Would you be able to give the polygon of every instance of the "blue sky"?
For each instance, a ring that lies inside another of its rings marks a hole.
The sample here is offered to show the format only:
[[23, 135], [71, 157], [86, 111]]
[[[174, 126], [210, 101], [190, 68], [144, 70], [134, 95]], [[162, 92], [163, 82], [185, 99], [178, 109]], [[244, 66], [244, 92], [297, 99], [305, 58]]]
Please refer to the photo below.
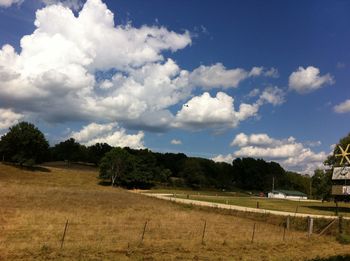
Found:
[[107, 142], [115, 146], [145, 147], [155, 151], [168, 152], [183, 152], [191, 156], [199, 156], [229, 162], [236, 157], [254, 157], [277, 161], [287, 169], [308, 173], [321, 166], [332, 145], [349, 132], [350, 94], [348, 84], [350, 72], [350, 1], [163, 1], [37, 0], [0, 0], [0, 133], [5, 133], [10, 126], [21, 120], [31, 121], [45, 133], [51, 144], [72, 137], [84, 144]]

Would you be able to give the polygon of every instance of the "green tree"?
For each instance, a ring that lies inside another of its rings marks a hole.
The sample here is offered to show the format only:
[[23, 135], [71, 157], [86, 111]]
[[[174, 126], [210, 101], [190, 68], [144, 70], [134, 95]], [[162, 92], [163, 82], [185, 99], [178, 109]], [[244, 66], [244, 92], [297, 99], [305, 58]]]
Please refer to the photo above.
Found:
[[187, 158], [184, 163], [182, 170], [179, 175], [185, 180], [187, 186], [197, 189], [205, 187], [206, 183], [207, 183], [206, 180], [204, 170], [199, 161], [197, 158]]
[[331, 194], [331, 187], [332, 183], [331, 182], [331, 178], [332, 176], [331, 171], [326, 171], [319, 169], [314, 170], [314, 174], [311, 179], [312, 183], [313, 194], [316, 198], [324, 200], [329, 198]]
[[111, 179], [111, 186], [118, 185], [122, 185], [124, 179], [127, 174], [132, 172], [134, 169], [132, 155], [125, 150], [121, 148], [117, 147], [109, 151], [105, 155], [101, 160], [100, 167], [100, 178], [105, 179]]
[[111, 146], [106, 143], [97, 143], [94, 145], [90, 146], [87, 148], [88, 152], [88, 161], [91, 163], [95, 163], [93, 164], [98, 165], [105, 154], [111, 150], [112, 148]]
[[87, 161], [88, 153], [87, 148], [83, 145], [82, 145], [77, 142], [76, 142], [74, 138], [71, 138], [59, 143], [55, 145], [52, 149], [52, 158], [55, 160], [67, 160], [68, 162]]
[[306, 194], [310, 194], [310, 177], [307, 175], [302, 175], [298, 173], [290, 171], [286, 171], [286, 177], [283, 181], [282, 183], [277, 183], [277, 188], [291, 190], [296, 190], [302, 192]]
[[100, 163], [100, 178], [106, 179], [110, 179], [112, 186], [117, 185], [128, 188], [140, 188], [145, 189], [150, 188], [157, 183], [162, 183], [167, 182], [170, 176], [169, 170], [164, 170], [155, 164], [158, 162], [152, 152], [146, 149], [144, 150], [135, 150], [128, 148], [115, 148], [105, 154]]
[[237, 158], [232, 162], [234, 175], [235, 177], [237, 174], [237, 186], [244, 189], [265, 191], [266, 192], [272, 190], [272, 184], [273, 178], [275, 181], [275, 188], [279, 187], [278, 185], [283, 183], [286, 178], [286, 174], [284, 169], [276, 162], [267, 162], [262, 159], [246, 158]]
[[0, 153], [5, 161], [12, 162], [22, 165], [31, 166], [35, 164], [43, 162], [48, 154], [49, 145], [42, 132], [32, 124], [27, 122], [20, 122], [10, 128], [8, 133], [1, 137], [0, 144]]

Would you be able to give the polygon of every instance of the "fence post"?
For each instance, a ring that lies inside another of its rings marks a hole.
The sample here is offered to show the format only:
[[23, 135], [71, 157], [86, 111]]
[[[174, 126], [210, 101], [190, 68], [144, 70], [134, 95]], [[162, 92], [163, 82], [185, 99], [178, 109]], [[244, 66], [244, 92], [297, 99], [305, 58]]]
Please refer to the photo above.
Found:
[[253, 243], [255, 234], [255, 231], [256, 223], [254, 223], [252, 236], [251, 243]]
[[206, 229], [206, 220], [205, 220], [202, 234], [202, 243], [201, 241], [202, 245], [206, 244], [204, 242], [205, 233]]
[[259, 201], [257, 201], [256, 208], [259, 209]]
[[62, 250], [64, 242], [67, 229], [68, 225], [68, 218], [65, 224], [64, 232], [61, 240], [61, 247], [60, 247]]
[[143, 228], [143, 231], [140, 244], [144, 243], [143, 242], [146, 229], [148, 222], [149, 221], [146, 221]]
[[286, 219], [286, 225], [285, 227], [288, 231], [290, 228], [290, 216], [288, 215]]
[[343, 216], [339, 216], [339, 221], [338, 226], [339, 224], [338, 228], [339, 226], [339, 234], [342, 234], [343, 232]]
[[298, 205], [296, 206], [295, 215], [294, 215], [295, 217], [298, 211]]
[[308, 219], [308, 236], [310, 239], [310, 237], [313, 232], [313, 218], [309, 216]]

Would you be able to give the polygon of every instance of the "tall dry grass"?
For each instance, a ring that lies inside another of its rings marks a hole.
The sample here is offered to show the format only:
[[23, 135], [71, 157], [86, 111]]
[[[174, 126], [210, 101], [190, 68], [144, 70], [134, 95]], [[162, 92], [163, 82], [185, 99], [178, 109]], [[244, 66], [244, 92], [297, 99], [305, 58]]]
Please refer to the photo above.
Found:
[[[315, 257], [349, 253], [350, 247], [338, 244], [333, 237], [307, 237], [305, 232], [288, 231], [283, 242], [283, 227], [218, 213], [196, 209], [128, 192], [121, 189], [98, 186], [97, 172], [54, 168], [50, 167], [50, 172], [32, 172], [0, 164], [0, 260], [302, 260]], [[63, 246], [60, 250], [65, 223], [68, 218], [69, 223]], [[256, 225], [254, 243], [251, 242], [254, 222]], [[203, 228], [205, 220], [207, 225], [204, 237], [204, 244], [202, 244]], [[147, 220], [143, 243], [141, 239], [144, 226]]]

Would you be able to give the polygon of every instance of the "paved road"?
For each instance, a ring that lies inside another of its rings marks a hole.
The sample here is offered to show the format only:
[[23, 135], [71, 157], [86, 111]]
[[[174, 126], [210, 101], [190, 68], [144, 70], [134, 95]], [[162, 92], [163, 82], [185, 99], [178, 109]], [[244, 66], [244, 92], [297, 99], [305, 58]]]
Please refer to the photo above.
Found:
[[[210, 207], [224, 209], [230, 209], [240, 211], [259, 213], [285, 216], [308, 217], [319, 218], [330, 219], [334, 219], [338, 216], [320, 215], [300, 213], [288, 212], [272, 210], [260, 209], [226, 204], [216, 203], [210, 202], [179, 198], [173, 197], [173, 194], [167, 194], [147, 193], [140, 193], [147, 196], [179, 203], [184, 204], [188, 204], [193, 205]], [[344, 217], [344, 219], [350, 219], [349, 217]]]

